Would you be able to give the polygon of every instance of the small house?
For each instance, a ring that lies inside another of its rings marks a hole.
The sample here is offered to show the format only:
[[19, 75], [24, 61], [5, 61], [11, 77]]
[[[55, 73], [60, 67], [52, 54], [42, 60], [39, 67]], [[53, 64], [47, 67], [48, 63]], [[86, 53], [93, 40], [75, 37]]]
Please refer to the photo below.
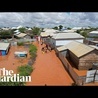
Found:
[[57, 53], [60, 59], [64, 62], [64, 58], [63, 60], [64, 57], [71, 61], [73, 63], [74, 67], [78, 69], [79, 70], [88, 70], [92, 68], [93, 64], [93, 63], [97, 63], [98, 61], [98, 50], [95, 48], [88, 45], [86, 45], [80, 42], [76, 41], [73, 41], [63, 46], [57, 48]]
[[23, 51], [19, 52], [21, 51], [18, 51], [14, 52], [15, 57], [27, 57], [27, 51]]
[[18, 38], [26, 39], [30, 39], [31, 38], [28, 34], [22, 33], [17, 34], [13, 35], [16, 36]]
[[89, 36], [92, 37], [98, 37], [98, 31], [91, 31], [90, 33], [89, 31]]
[[84, 37], [77, 33], [57, 33], [56, 35], [55, 33], [51, 39], [51, 46], [52, 44], [55, 48], [60, 46], [65, 45], [69, 43], [74, 40], [78, 41], [79, 42], [83, 43], [84, 39]]
[[7, 55], [8, 52], [10, 48], [10, 43], [0, 43], [0, 56], [3, 56]]

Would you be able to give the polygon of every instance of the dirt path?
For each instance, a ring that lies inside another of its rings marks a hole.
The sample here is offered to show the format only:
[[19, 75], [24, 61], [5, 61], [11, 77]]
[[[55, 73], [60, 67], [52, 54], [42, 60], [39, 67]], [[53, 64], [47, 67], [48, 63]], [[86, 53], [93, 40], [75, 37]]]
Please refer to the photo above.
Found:
[[37, 86], [42, 85], [42, 86], [46, 84], [46, 85], [50, 86], [54, 85], [52, 86], [68, 86], [72, 84], [73, 82], [73, 81], [68, 74], [64, 68], [61, 62], [58, 57], [57, 58], [54, 51], [46, 53], [43, 54], [41, 50], [42, 46], [39, 44], [35, 43], [35, 44], [38, 48], [37, 56], [35, 64], [33, 65], [35, 69], [34, 70], [31, 75], [32, 79], [32, 82], [27, 83], [27, 86], [32, 86], [30, 85], [34, 86], [32, 85]]

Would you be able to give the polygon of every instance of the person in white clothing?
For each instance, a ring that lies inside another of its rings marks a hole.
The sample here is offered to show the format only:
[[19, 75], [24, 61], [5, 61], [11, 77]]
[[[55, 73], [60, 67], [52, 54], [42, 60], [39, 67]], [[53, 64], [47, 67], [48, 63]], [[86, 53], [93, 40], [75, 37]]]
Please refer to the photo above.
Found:
[[40, 43], [40, 36], [38, 36], [38, 43]]

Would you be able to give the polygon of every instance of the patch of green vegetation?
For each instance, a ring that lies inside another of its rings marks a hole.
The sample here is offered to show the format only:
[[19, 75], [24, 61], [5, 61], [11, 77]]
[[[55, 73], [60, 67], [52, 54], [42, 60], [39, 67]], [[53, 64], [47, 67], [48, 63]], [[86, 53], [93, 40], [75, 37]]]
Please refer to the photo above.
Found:
[[37, 55], [36, 52], [37, 54], [37, 47], [36, 46], [31, 44], [29, 48], [29, 52], [31, 56], [32, 59], [35, 59]]
[[32, 73], [33, 69], [32, 66], [27, 65], [23, 65], [18, 67], [18, 71], [20, 76], [28, 76]]
[[17, 42], [18, 47], [19, 46], [23, 46], [24, 44], [24, 42]]

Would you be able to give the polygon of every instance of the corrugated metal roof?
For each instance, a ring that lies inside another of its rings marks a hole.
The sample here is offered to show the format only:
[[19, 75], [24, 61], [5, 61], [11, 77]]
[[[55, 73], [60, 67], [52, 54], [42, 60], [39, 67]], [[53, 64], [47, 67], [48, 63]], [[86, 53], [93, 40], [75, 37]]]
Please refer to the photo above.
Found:
[[41, 32], [41, 34], [40, 34], [42, 37], [49, 36], [49, 35], [52, 36], [57, 32]]
[[13, 35], [17, 35], [21, 33], [22, 32], [18, 32]]
[[64, 39], [77, 38], [84, 38], [84, 37], [77, 33], [57, 33], [56, 36], [53, 36], [54, 39]]
[[82, 43], [75, 41], [73, 41], [64, 46], [68, 49], [78, 57], [80, 57], [94, 50], [95, 48], [89, 46]]
[[9, 46], [10, 43], [0, 43], [0, 50], [6, 50]]
[[98, 51], [98, 47], [94, 45], [88, 45], [90, 46], [97, 49]]
[[63, 45], [63, 46], [58, 47], [57, 49], [58, 51], [62, 51], [67, 49], [67, 47]]
[[39, 34], [43, 37], [49, 36], [49, 34], [45, 32], [41, 32], [41, 34]]
[[63, 30], [63, 32], [72, 33], [76, 32], [74, 31], [76, 30]]
[[83, 28], [81, 27], [74, 27], [71, 29], [75, 30], [79, 30]]
[[15, 54], [27, 54], [27, 51], [17, 51], [15, 52], [13, 53]]
[[49, 32], [55, 32], [59, 30], [52, 29], [48, 29], [46, 28], [42, 31]]
[[23, 37], [27, 35], [28, 34], [22, 33], [19, 34], [15, 36], [19, 37]]
[[88, 33], [93, 34], [91, 33], [95, 34], [98, 34], [98, 31], [92, 31]]

